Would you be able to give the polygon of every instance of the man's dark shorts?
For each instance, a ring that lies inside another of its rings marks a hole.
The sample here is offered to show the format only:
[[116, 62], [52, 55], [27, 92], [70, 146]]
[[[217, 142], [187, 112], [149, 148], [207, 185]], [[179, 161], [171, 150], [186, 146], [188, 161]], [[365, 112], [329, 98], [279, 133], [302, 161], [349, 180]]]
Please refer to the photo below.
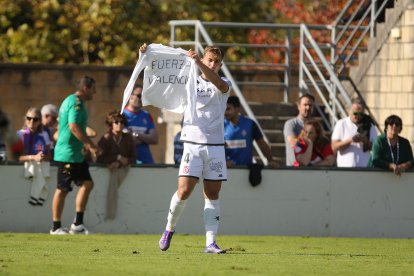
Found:
[[57, 176], [57, 188], [63, 191], [70, 192], [73, 188], [73, 182], [77, 186], [81, 186], [83, 182], [88, 181], [93, 181], [89, 171], [89, 167], [88, 163], [84, 161], [85, 162], [79, 163], [74, 163], [56, 162], [58, 167]]

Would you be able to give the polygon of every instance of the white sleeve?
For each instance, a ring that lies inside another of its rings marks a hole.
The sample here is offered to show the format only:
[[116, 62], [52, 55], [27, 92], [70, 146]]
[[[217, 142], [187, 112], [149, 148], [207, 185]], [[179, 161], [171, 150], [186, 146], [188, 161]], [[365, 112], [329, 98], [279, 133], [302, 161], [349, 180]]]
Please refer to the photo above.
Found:
[[338, 141], [342, 140], [341, 127], [342, 129], [342, 123], [341, 121], [337, 121], [337, 122], [334, 127], [331, 138], [332, 142], [334, 140], [340, 140]]

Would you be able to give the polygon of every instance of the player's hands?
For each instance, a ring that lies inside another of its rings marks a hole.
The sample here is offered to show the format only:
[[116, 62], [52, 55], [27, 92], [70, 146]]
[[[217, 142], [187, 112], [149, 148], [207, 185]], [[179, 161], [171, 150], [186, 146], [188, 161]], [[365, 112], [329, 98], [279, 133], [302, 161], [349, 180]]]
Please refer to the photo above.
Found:
[[93, 154], [98, 156], [102, 154], [102, 149], [99, 147], [93, 144], [92, 143], [89, 147], [89, 151]]
[[103, 150], [99, 147], [93, 144], [92, 144], [90, 145], [89, 146], [89, 151], [91, 152], [92, 156], [93, 162], [96, 162], [98, 156], [100, 156], [102, 154]]
[[141, 45], [139, 49], [140, 53], [145, 53], [147, 49], [147, 44], [145, 43], [142, 45]]
[[198, 56], [197, 52], [196, 52], [191, 49], [187, 52], [187, 56], [195, 60], [196, 61], [200, 61], [200, 57]]

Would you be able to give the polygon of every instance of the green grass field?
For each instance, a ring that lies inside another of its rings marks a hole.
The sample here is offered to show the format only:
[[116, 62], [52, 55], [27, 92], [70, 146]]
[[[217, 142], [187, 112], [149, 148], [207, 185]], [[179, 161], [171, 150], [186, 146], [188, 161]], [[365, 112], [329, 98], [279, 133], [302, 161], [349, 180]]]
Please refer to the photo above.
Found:
[[0, 233], [0, 275], [414, 275], [414, 239], [376, 239], [342, 238], [285, 237], [275, 236], [220, 236], [218, 242], [221, 247], [229, 249], [228, 254], [218, 255], [203, 254], [205, 236], [185, 235], [175, 234], [170, 249], [166, 252], [161, 252], [158, 248], [159, 235], [110, 235], [98, 234], [86, 236], [53, 236], [45, 234]]

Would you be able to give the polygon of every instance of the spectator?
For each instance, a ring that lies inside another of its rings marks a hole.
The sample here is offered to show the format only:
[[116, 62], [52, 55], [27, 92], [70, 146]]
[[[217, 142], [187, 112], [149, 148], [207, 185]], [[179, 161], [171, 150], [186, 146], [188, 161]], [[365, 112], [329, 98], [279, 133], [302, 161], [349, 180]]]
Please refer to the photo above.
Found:
[[137, 159], [138, 163], [147, 164], [153, 164], [154, 162], [150, 149], [149, 144], [158, 144], [158, 135], [154, 123], [152, 116], [146, 111], [142, 109], [142, 100], [141, 102], [142, 86], [138, 83], [134, 88], [127, 105], [123, 112], [126, 117], [128, 121], [128, 127], [134, 137], [134, 141], [136, 145], [136, 151]]
[[51, 160], [50, 151], [50, 145], [51, 141], [49, 140], [48, 135], [43, 129], [41, 122], [41, 114], [40, 110], [34, 107], [32, 107], [27, 110], [26, 114], [25, 121], [23, 128], [17, 132], [17, 134], [23, 142], [24, 150], [22, 154], [19, 158], [19, 161], [36, 161], [38, 162]]
[[384, 133], [377, 137], [372, 147], [372, 156], [369, 165], [371, 167], [376, 167], [392, 171], [396, 175], [401, 175], [401, 173], [411, 168], [413, 163], [413, 154], [411, 146], [408, 140], [400, 136], [403, 126], [401, 118], [395, 115], [392, 115], [385, 119], [385, 126]]
[[48, 104], [43, 106], [41, 110], [43, 130], [47, 132], [48, 135], [50, 140], [53, 141], [53, 135], [56, 129], [57, 122], [58, 110], [56, 106], [52, 104]]
[[224, 130], [225, 147], [227, 166], [242, 165], [249, 165], [256, 162], [253, 162], [253, 140], [255, 140], [268, 161], [270, 166], [274, 168], [278, 167], [277, 161], [273, 160], [271, 149], [264, 139], [263, 135], [256, 122], [249, 118], [240, 114], [241, 106], [239, 98], [235, 96], [230, 96], [227, 101], [227, 106], [225, 111]]
[[335, 162], [335, 157], [330, 144], [329, 139], [324, 136], [323, 129], [320, 123], [316, 120], [308, 120], [304, 122], [304, 127], [299, 137], [294, 149], [295, 153], [296, 159], [294, 166], [333, 166]]
[[127, 125], [127, 121], [124, 115], [117, 110], [109, 112], [107, 116], [106, 123], [110, 130], [102, 136], [97, 145], [102, 149], [102, 153], [98, 158], [96, 162], [106, 164], [110, 172], [110, 177], [107, 198], [107, 219], [114, 219], [117, 211], [118, 194], [118, 190], [127, 174], [129, 170], [130, 165], [135, 164], [136, 157], [135, 146], [131, 133], [122, 131]]
[[[180, 164], [182, 158], [184, 146], [182, 141], [181, 140], [181, 130], [175, 135], [174, 140], [174, 162], [176, 165]], [[183, 124], [183, 120], [182, 119], [180, 124], [182, 129]]]
[[88, 116], [84, 101], [92, 100], [93, 96], [96, 92], [95, 80], [89, 76], [85, 76], [80, 79], [77, 91], [66, 98], [61, 105], [59, 112], [59, 136], [56, 143], [54, 159], [57, 163], [58, 170], [57, 175], [58, 184], [53, 198], [52, 209], [53, 227], [49, 234], [56, 235], [68, 234], [68, 230], [62, 227], [61, 219], [66, 197], [71, 190], [73, 182], [79, 189], [76, 198], [76, 215], [74, 223], [70, 226], [69, 234], [88, 234], [89, 232], [85, 226], [83, 220], [85, 211], [90, 193], [93, 187], [93, 182], [89, 171], [89, 167], [81, 150], [85, 147], [91, 152], [93, 156], [99, 156], [101, 149], [93, 143], [86, 133]]
[[9, 120], [6, 114], [0, 109], [0, 162], [3, 162], [7, 160], [7, 150], [6, 148], [7, 132], [9, 124]]
[[286, 159], [286, 166], [293, 166], [295, 161], [294, 148], [298, 139], [298, 137], [301, 132], [303, 128], [305, 119], [311, 119], [312, 116], [315, 99], [311, 94], [305, 94], [299, 98], [298, 103], [297, 101], [297, 106], [299, 113], [297, 117], [287, 120], [285, 123], [283, 132], [285, 141]]
[[377, 136], [376, 128], [372, 123], [369, 117], [364, 112], [365, 107], [363, 101], [358, 98], [352, 100], [348, 117], [339, 120], [334, 127], [331, 140], [333, 151], [337, 153], [337, 167], [367, 167], [370, 157], [370, 151], [372, 143], [376, 138]]
[[17, 134], [23, 143], [23, 152], [18, 161], [24, 161], [25, 177], [29, 178], [31, 182], [31, 189], [29, 203], [34, 206], [38, 205], [42, 206], [48, 195], [49, 191], [45, 178], [50, 177], [50, 165], [51, 155], [50, 148], [51, 142], [48, 137], [48, 134], [44, 131], [41, 122], [41, 113], [39, 109], [32, 107], [27, 110], [23, 128], [17, 132]]
[[43, 106], [41, 110], [42, 120], [43, 129], [47, 134], [49, 139], [52, 143], [50, 145], [52, 158], [53, 158], [54, 148], [54, 142], [55, 142], [54, 138], [54, 134], [56, 131], [57, 119], [58, 113], [58, 109], [55, 105], [51, 104], [48, 104]]

